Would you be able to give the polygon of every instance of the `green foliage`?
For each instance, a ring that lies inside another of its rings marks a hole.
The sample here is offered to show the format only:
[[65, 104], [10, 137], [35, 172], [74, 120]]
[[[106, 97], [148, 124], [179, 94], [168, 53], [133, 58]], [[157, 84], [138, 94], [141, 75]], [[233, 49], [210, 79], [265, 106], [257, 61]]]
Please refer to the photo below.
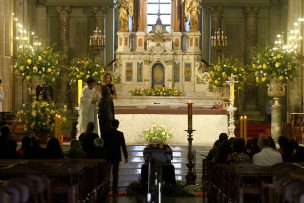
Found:
[[61, 53], [55, 52], [52, 48], [48, 47], [40, 46], [33, 47], [29, 46], [23, 46], [17, 50], [16, 56], [13, 59], [14, 69], [15, 73], [20, 79], [25, 80], [23, 79], [29, 80], [34, 79], [42, 81], [44, 83], [53, 83], [60, 73], [61, 68], [59, 62], [62, 58]]
[[266, 47], [260, 50], [256, 50], [251, 57], [252, 61], [251, 67], [255, 74], [255, 81], [258, 83], [267, 83], [274, 78], [278, 78], [280, 80], [290, 80], [294, 78], [296, 65], [295, 61], [295, 57], [296, 57], [295, 53], [283, 48], [273, 47]]
[[143, 133], [145, 137], [145, 140], [149, 142], [163, 143], [167, 143], [166, 142], [172, 135], [164, 125], [159, 125], [153, 124], [150, 128], [146, 129]]
[[[43, 101], [35, 101], [29, 105], [27, 105], [23, 104], [21, 108], [22, 109], [17, 112], [17, 119], [20, 121], [24, 122], [25, 126], [25, 130], [29, 130], [37, 133], [46, 132], [51, 132], [51, 134], [54, 130], [55, 124], [55, 115], [64, 112], [66, 112], [66, 105], [62, 111], [61, 111], [56, 107], [55, 103], [51, 102]], [[64, 122], [66, 118], [62, 117], [62, 121]]]
[[76, 83], [78, 79], [79, 80], [86, 81], [89, 77], [94, 78], [94, 79], [97, 83], [101, 84], [101, 83], [104, 73], [105, 72], [103, 67], [94, 60], [90, 58], [84, 58], [82, 59], [78, 58], [74, 58], [72, 61], [71, 66], [67, 68], [69, 82], [72, 84]]
[[209, 72], [210, 76], [209, 83], [214, 87], [222, 87], [226, 85], [226, 81], [231, 80], [231, 74], [233, 74], [235, 80], [239, 81], [239, 83], [241, 83], [245, 81], [247, 77], [246, 71], [245, 68], [241, 62], [234, 58], [223, 58], [219, 64], [212, 65], [210, 70]]
[[173, 88], [174, 89], [170, 89], [162, 87], [159, 87], [155, 88], [151, 88], [147, 89], [141, 88], [135, 88], [135, 89], [130, 91], [130, 94], [133, 96], [182, 96], [183, 94], [180, 90]]

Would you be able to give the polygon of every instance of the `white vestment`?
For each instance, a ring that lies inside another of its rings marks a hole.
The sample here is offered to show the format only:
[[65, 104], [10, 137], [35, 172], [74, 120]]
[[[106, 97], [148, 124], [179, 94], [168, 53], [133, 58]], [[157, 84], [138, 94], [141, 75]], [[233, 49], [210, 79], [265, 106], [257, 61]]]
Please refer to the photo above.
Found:
[[2, 91], [0, 91], [0, 112], [4, 111], [3, 110], [3, 106], [4, 96], [4, 92]]
[[[98, 122], [96, 110], [96, 105], [98, 105], [98, 103], [101, 97], [97, 91], [96, 92], [95, 88], [89, 89], [89, 87], [85, 86], [82, 90], [79, 107], [78, 127], [78, 138], [81, 133], [82, 133], [86, 131], [87, 125], [89, 122], [93, 122], [95, 127], [94, 130], [95, 133], [98, 133]], [[96, 104], [93, 104], [91, 100], [96, 99]]]

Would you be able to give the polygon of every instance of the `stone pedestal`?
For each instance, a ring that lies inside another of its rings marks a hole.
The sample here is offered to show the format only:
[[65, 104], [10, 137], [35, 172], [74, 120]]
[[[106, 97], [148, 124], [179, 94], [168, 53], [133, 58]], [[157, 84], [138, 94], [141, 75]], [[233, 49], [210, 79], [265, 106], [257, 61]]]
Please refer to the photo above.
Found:
[[275, 78], [271, 80], [269, 85], [268, 86], [268, 95], [271, 97], [273, 97], [274, 103], [273, 101], [271, 116], [271, 136], [277, 143], [278, 138], [282, 133], [282, 107], [280, 103], [280, 97], [284, 96], [286, 93], [285, 89], [285, 85], [282, 80], [280, 80], [276, 78]]
[[182, 45], [181, 39], [182, 33], [180, 32], [173, 32], [172, 34], [173, 50], [180, 50], [181, 52], [181, 43]]
[[136, 49], [134, 50], [139, 51], [142, 52], [140, 51], [145, 51], [145, 32], [136, 32]]
[[117, 32], [118, 38], [118, 45], [117, 52], [129, 52], [130, 50], [130, 32]]
[[279, 97], [275, 97], [273, 98], [274, 102], [272, 106], [271, 117], [271, 137], [275, 140], [273, 141], [277, 142], [279, 136], [281, 135], [282, 131], [282, 106], [280, 103], [280, 99]]
[[199, 43], [200, 45], [200, 39], [201, 33], [199, 32], [190, 32], [186, 35], [188, 35], [188, 45], [187, 52], [198, 52], [202, 51], [200, 49]]

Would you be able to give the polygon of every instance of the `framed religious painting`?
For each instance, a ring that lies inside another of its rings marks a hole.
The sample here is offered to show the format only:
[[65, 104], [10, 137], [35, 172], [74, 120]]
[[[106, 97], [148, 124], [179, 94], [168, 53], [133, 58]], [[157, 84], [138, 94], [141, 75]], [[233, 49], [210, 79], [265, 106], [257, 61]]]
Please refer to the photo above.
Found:
[[131, 62], [127, 62], [126, 65], [125, 74], [126, 78], [126, 82], [132, 82], [133, 80], [133, 63]]

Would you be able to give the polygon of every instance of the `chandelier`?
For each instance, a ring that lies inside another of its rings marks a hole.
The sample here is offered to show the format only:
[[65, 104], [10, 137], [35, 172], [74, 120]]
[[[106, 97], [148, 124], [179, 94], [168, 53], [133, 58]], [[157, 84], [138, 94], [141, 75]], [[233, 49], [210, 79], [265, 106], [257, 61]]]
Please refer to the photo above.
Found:
[[101, 33], [101, 31], [97, 26], [95, 30], [94, 30], [92, 35], [90, 35], [90, 39], [89, 43], [90, 47], [97, 49], [101, 49], [104, 48], [105, 44], [105, 35]]
[[224, 31], [219, 28], [217, 28], [219, 29], [215, 31], [213, 35], [212, 37], [211, 35], [211, 46], [216, 48], [227, 47], [227, 37], [228, 36], [224, 35]]

